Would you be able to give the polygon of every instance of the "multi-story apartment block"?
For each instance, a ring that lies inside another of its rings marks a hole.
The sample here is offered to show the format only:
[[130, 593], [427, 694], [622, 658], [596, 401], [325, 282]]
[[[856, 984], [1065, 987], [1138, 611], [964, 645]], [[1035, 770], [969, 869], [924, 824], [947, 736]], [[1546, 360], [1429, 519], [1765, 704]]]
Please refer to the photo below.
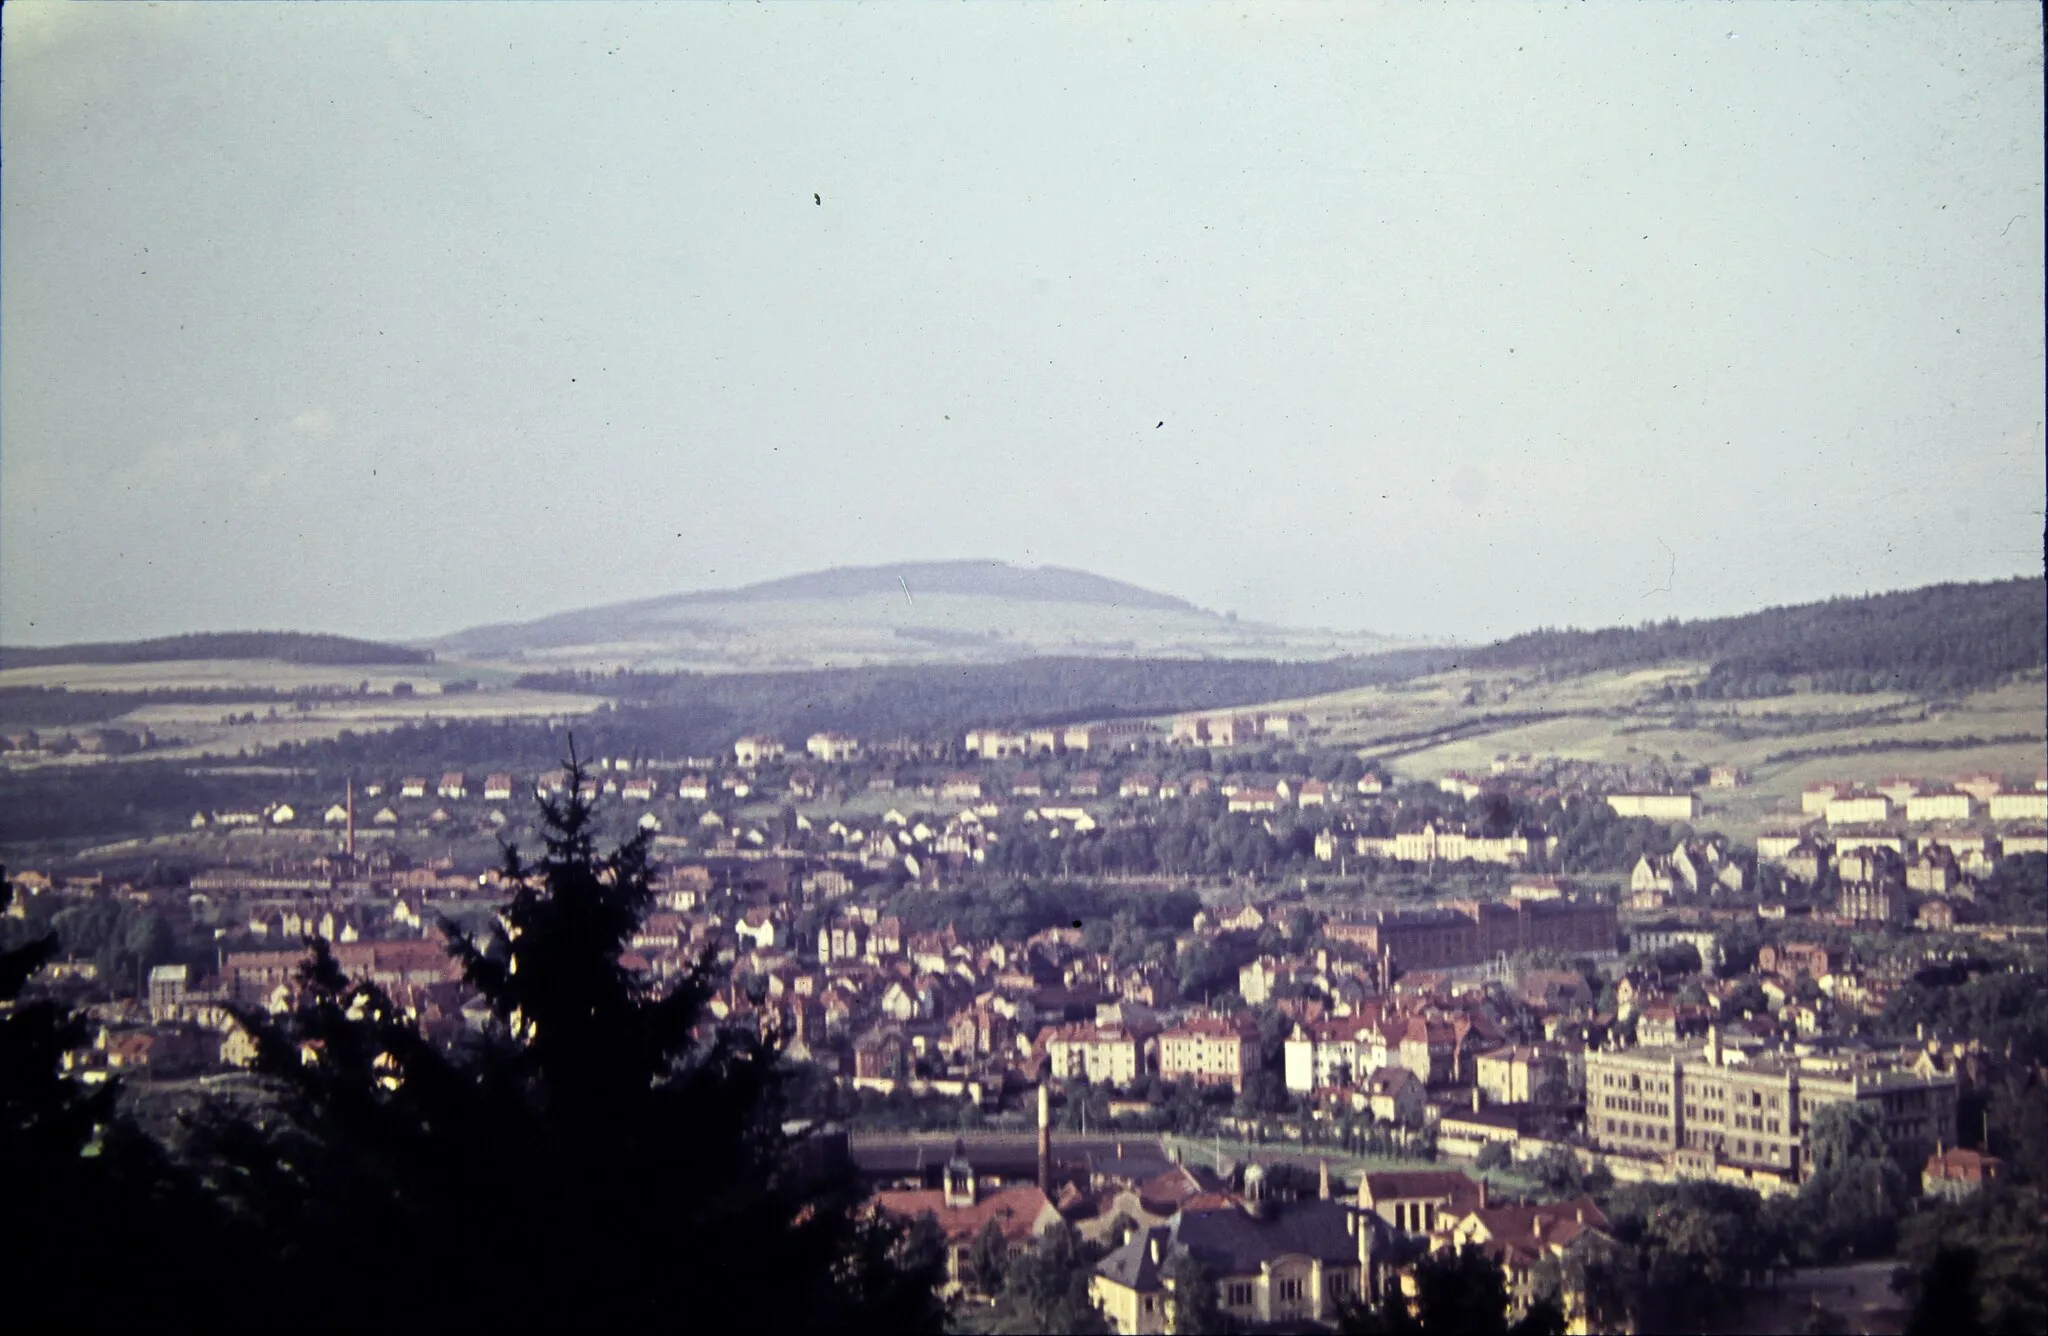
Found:
[[1458, 1052], [1457, 1032], [1449, 1023], [1412, 1016], [1387, 1017], [1376, 1021], [1364, 1015], [1298, 1024], [1283, 1045], [1283, 1076], [1287, 1088], [1300, 1094], [1336, 1086], [1362, 1086], [1371, 1075], [1391, 1067], [1403, 1067], [1425, 1084], [1449, 1081], [1456, 1075]]
[[1606, 799], [1616, 815], [1626, 817], [1635, 816], [1661, 820], [1693, 821], [1699, 814], [1698, 798], [1691, 793], [1675, 794], [1646, 793], [1642, 794], [1609, 794]]
[[1254, 740], [1259, 736], [1262, 720], [1258, 715], [1226, 715], [1208, 717], [1203, 722], [1208, 743], [1213, 746], [1232, 746], [1245, 744]]
[[1870, 1102], [1881, 1110], [1888, 1149], [1903, 1167], [1914, 1169], [1939, 1145], [1955, 1143], [1956, 1085], [1952, 1076], [1920, 1074], [1867, 1057], [1839, 1059], [1768, 1058], [1726, 1063], [1717, 1035], [1711, 1031], [1703, 1044], [1588, 1052], [1586, 1056], [1587, 1133], [1600, 1150], [1665, 1158], [1682, 1173], [1710, 1177], [1720, 1164], [1793, 1183], [1811, 1175], [1811, 1123], [1820, 1108], [1847, 1101]]
[[1803, 974], [1816, 980], [1834, 971], [1842, 961], [1839, 953], [1832, 953], [1823, 945], [1810, 942], [1789, 942], [1777, 944], [1767, 943], [1759, 949], [1757, 968], [1759, 972], [1791, 979]]
[[1988, 801], [1989, 817], [1996, 822], [2022, 821], [2048, 821], [2048, 792], [1995, 792]]
[[1722, 952], [1718, 935], [1712, 931], [1677, 921], [1667, 920], [1641, 925], [1630, 930], [1628, 937], [1630, 953], [1655, 952], [1676, 946], [1689, 945], [1695, 949], [1705, 970], [1710, 972], [1717, 971], [1722, 961]]
[[1026, 754], [1029, 744], [1029, 737], [1024, 732], [1006, 729], [985, 728], [968, 731], [965, 736], [965, 750], [986, 760], [995, 761]]
[[857, 738], [841, 733], [828, 731], [811, 734], [806, 741], [806, 752], [823, 763], [842, 763], [856, 759], [860, 752], [860, 743]]
[[1051, 1076], [1064, 1079], [1084, 1077], [1094, 1085], [1127, 1086], [1147, 1071], [1146, 1045], [1135, 1033], [1116, 1027], [1099, 1028], [1089, 1023], [1057, 1027], [1047, 1039], [1046, 1050]]
[[1164, 1081], [1173, 1082], [1185, 1077], [1200, 1085], [1227, 1085], [1241, 1093], [1246, 1078], [1257, 1062], [1255, 1045], [1240, 1028], [1221, 1018], [1196, 1017], [1159, 1035], [1159, 1074]]
[[2002, 840], [1983, 831], [1965, 830], [1932, 831], [1916, 840], [1916, 850], [1923, 853], [1937, 849], [1944, 850], [1955, 859], [1963, 871], [1975, 875], [1989, 871], [2002, 856]]
[[1893, 804], [1890, 798], [1882, 794], [1845, 794], [1830, 799], [1825, 808], [1825, 817], [1829, 825], [1882, 823], [1891, 820]]
[[1768, 830], [1758, 835], [1755, 844], [1758, 862], [1768, 864], [1779, 864], [1806, 838], [1801, 831]]
[[1153, 731], [1152, 726], [1143, 720], [1123, 720], [1070, 726], [1063, 732], [1062, 741], [1067, 750], [1081, 752], [1136, 749], [1150, 742]]
[[1306, 715], [1298, 712], [1265, 714], [1261, 720], [1261, 730], [1264, 736], [1300, 738], [1308, 732], [1309, 721]]
[[1904, 918], [1906, 899], [1903, 887], [1891, 881], [1848, 882], [1840, 888], [1837, 909], [1840, 918], [1853, 922], [1894, 923]]
[[1961, 882], [1963, 874], [1953, 854], [1937, 846], [1920, 854], [1905, 866], [1905, 879], [1908, 890], [1930, 895], [1946, 895], [1957, 889]]
[[1561, 898], [1540, 900], [1490, 901], [1455, 901], [1436, 909], [1379, 913], [1367, 919], [1327, 924], [1323, 932], [1329, 939], [1354, 942], [1382, 956], [1389, 954], [1404, 969], [1432, 969], [1481, 964], [1500, 955], [1538, 949], [1601, 954], [1616, 950], [1618, 927], [1615, 906], [1591, 900]]
[[1896, 854], [1903, 854], [1908, 846], [1907, 838], [1897, 830], [1883, 827], [1867, 828], [1840, 831], [1833, 840], [1833, 849], [1838, 860], [1843, 856], [1860, 852], [1887, 851]]
[[[1351, 844], [1354, 852], [1361, 856], [1403, 863], [1474, 862], [1516, 866], [1535, 856], [1554, 851], [1556, 837], [1533, 838], [1522, 834], [1495, 836], [1472, 835], [1458, 829], [1440, 828], [1432, 821], [1418, 830], [1398, 833], [1388, 837], [1357, 836]], [[1332, 844], [1330, 859], [1334, 858], [1336, 845]]]
[[1359, 1016], [1298, 1024], [1283, 1045], [1283, 1067], [1286, 1089], [1298, 1093], [1359, 1083], [1380, 1067], [1388, 1064], [1384, 1041], [1371, 1017]]
[[1525, 1104], [1535, 1102], [1539, 1093], [1551, 1086], [1564, 1087], [1568, 1080], [1568, 1068], [1563, 1054], [1547, 1047], [1514, 1046], [1478, 1055], [1475, 1065], [1475, 1083], [1489, 1101], [1501, 1104]]
[[1914, 794], [1906, 799], [1906, 820], [1914, 823], [1947, 820], [1968, 820], [1972, 814], [1973, 803], [1970, 794], [1959, 791]]

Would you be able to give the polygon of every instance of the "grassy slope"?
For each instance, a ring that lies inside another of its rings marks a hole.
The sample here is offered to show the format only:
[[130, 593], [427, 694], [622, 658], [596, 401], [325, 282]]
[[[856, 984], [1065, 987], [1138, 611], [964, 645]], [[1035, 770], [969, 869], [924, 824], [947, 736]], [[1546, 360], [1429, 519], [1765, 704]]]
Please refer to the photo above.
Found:
[[[1735, 764], [1751, 772], [1751, 784], [1737, 791], [1700, 790], [1709, 820], [1732, 833], [1752, 832], [1796, 807], [1804, 785], [1821, 778], [1869, 781], [1893, 775], [1951, 777], [1978, 769], [2028, 779], [2048, 760], [2048, 688], [2038, 671], [2002, 686], [1947, 701], [1929, 701], [1897, 693], [1805, 693], [1763, 700], [1696, 703], [1686, 711], [1643, 702], [1659, 686], [1703, 677], [1704, 664], [1675, 663], [1544, 682], [1528, 671], [1453, 672], [1386, 687], [1367, 687], [1289, 704], [1330, 728], [1330, 739], [1385, 759], [1398, 775], [1428, 779], [1456, 770], [1484, 773], [1498, 752], [1621, 763], [1676, 753], [1691, 764]], [[1887, 742], [1947, 743], [1956, 745], [1771, 760], [1781, 753]], [[1475, 730], [1434, 746], [1399, 740], [1419, 733], [1463, 725]], [[1714, 726], [1736, 721], [1769, 735], [1737, 739]], [[1530, 722], [1479, 723], [1487, 715], [1550, 715]], [[1971, 739], [2025, 738], [1986, 745], [1964, 745]]]

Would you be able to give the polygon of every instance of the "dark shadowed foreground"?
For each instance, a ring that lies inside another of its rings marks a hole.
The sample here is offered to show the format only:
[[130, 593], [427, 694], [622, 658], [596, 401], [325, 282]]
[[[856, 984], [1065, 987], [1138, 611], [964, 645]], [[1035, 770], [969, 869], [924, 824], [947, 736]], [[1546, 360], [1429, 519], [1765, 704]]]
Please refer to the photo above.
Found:
[[0, 1284], [11, 1319], [58, 1310], [98, 1328], [128, 1322], [480, 1329], [570, 1317], [585, 1325], [714, 1322], [722, 1328], [898, 1332], [942, 1327], [933, 1285], [944, 1264], [936, 1243], [869, 1210], [851, 1163], [786, 1125], [773, 1043], [711, 1022], [704, 964], [671, 990], [656, 991], [620, 960], [651, 901], [647, 837], [600, 855], [576, 773], [563, 800], [543, 802], [546, 852], [532, 864], [510, 850], [505, 871], [516, 890], [487, 939], [449, 932], [448, 944], [492, 1019], [452, 1049], [434, 1043], [375, 986], [345, 978], [321, 942], [309, 954], [295, 1011], [237, 1016], [257, 1041], [260, 1099], [212, 1103], [185, 1119], [168, 1143], [149, 1138], [120, 1113], [114, 1086], [84, 1087], [63, 1074], [63, 1053], [85, 1042], [84, 1020], [52, 1003], [16, 1000], [55, 945], [48, 938], [0, 958]]

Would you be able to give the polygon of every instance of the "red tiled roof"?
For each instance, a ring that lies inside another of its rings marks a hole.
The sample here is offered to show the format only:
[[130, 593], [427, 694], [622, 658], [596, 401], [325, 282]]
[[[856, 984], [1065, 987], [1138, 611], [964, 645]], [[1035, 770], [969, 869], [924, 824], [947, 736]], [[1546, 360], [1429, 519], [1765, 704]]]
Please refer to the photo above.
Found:
[[1929, 1158], [1923, 1170], [1924, 1176], [1938, 1180], [1979, 1183], [1996, 1177], [2003, 1163], [1998, 1157], [1985, 1155], [1972, 1149], [1955, 1148]]
[[882, 1211], [911, 1220], [929, 1211], [951, 1242], [972, 1240], [991, 1219], [996, 1221], [1006, 1240], [1013, 1244], [1029, 1241], [1035, 1224], [1052, 1203], [1035, 1184], [1019, 1184], [996, 1189], [969, 1206], [948, 1206], [943, 1191], [927, 1189], [877, 1192], [876, 1200]]

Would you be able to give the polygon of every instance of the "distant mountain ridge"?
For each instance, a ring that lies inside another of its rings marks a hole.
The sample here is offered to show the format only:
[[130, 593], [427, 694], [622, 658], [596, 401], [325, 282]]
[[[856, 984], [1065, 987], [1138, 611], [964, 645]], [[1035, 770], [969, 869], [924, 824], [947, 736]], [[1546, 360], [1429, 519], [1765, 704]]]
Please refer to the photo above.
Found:
[[1202, 610], [1183, 599], [1077, 569], [1053, 566], [1017, 567], [996, 560], [899, 563], [860, 567], [838, 567], [724, 590], [702, 591], [640, 601], [625, 606], [641, 607], [669, 602], [682, 604], [840, 598], [877, 593], [886, 595], [955, 594], [1035, 601], [1098, 604], [1201, 614]]
[[222, 660], [267, 660], [314, 665], [403, 665], [432, 663], [432, 651], [335, 635], [297, 632], [222, 632], [189, 634], [138, 641], [85, 643], [30, 647], [0, 647], [0, 668], [21, 668], [77, 664], [125, 664]]
[[477, 626], [429, 643], [447, 656], [521, 667], [712, 671], [784, 671], [923, 663], [999, 663], [1051, 655], [1138, 658], [1266, 658], [1295, 661], [1367, 654], [1394, 647], [1389, 638], [1239, 623], [1181, 598], [1077, 569], [1055, 566], [1021, 567], [994, 560], [953, 560], [834, 568], [727, 589], [680, 593], [561, 613], [527, 622]]

